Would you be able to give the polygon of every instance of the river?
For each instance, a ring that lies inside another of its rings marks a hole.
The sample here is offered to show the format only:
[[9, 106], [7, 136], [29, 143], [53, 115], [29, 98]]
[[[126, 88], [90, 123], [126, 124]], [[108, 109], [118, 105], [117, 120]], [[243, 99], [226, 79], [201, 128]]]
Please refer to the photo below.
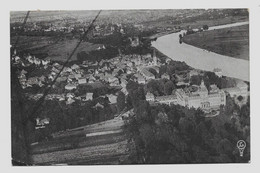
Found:
[[[184, 30], [180, 31], [180, 32], [162, 36], [157, 38], [157, 40], [152, 42], [152, 46], [170, 58], [177, 61], [184, 61], [190, 66], [197, 69], [209, 71], [213, 71], [214, 68], [219, 68], [222, 70], [222, 74], [225, 76], [231, 77], [239, 79], [246, 81], [249, 81], [249, 61], [245, 60], [222, 55], [202, 49], [183, 43], [179, 45], [179, 34], [183, 34]], [[240, 23], [235, 23], [217, 26], [209, 27], [209, 30], [220, 29], [224, 28], [245, 25], [250, 23], [248, 22], [238, 22]]]

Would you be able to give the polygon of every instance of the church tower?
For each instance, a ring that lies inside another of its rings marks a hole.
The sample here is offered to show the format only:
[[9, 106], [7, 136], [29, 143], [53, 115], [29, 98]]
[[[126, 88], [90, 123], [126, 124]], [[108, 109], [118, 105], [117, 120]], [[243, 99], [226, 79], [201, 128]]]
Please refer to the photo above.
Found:
[[156, 58], [155, 48], [153, 51], [153, 64], [156, 65], [157, 65], [157, 56]]
[[205, 85], [204, 80], [202, 80], [201, 83], [200, 88], [200, 92], [199, 90], [200, 95], [202, 98], [206, 98], [208, 95], [208, 91]]

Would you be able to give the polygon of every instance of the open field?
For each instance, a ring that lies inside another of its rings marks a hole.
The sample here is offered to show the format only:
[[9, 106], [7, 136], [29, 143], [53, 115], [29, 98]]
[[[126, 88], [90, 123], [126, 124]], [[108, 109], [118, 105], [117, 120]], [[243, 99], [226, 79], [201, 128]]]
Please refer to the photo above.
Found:
[[61, 163], [69, 163], [72, 161], [79, 160], [90, 161], [93, 159], [97, 160], [96, 159], [104, 157], [111, 157], [125, 155], [126, 153], [126, 148], [127, 142], [126, 140], [115, 143], [100, 145], [92, 146], [90, 147], [78, 148], [70, 150], [57, 151], [48, 153], [40, 154], [36, 154], [32, 156], [35, 164], [47, 164], [56, 163], [54, 164]]
[[208, 25], [209, 27], [214, 26], [223, 25], [232, 23], [243, 22], [248, 21], [248, 17], [244, 16], [230, 16], [228, 17], [219, 19], [211, 20], [194, 20], [194, 21], [181, 24], [181, 27], [185, 29], [189, 26], [189, 27], [194, 28], [200, 28], [204, 25]]
[[240, 26], [222, 29], [208, 31], [187, 35], [184, 37], [183, 41], [188, 44], [220, 54], [240, 59], [249, 60], [249, 25], [243, 25], [245, 26]]
[[124, 122], [120, 117], [110, 120], [90, 125], [84, 126], [55, 134], [53, 139], [49, 141], [42, 142], [31, 146], [32, 159], [34, 164], [42, 165], [57, 164], [61, 164], [65, 163], [74, 165], [75, 164], [118, 164], [122, 161], [126, 160], [129, 154], [129, 145], [126, 134], [123, 132], [123, 128]]
[[[61, 39], [52, 37], [42, 36], [21, 36], [19, 40], [19, 42], [17, 46], [18, 53], [21, 52], [28, 52], [31, 54], [36, 55], [36, 57], [49, 59], [53, 61], [65, 61], [71, 52], [72, 52], [79, 40], [77, 39]], [[86, 53], [96, 49], [101, 45], [89, 43], [90, 42], [82, 42], [75, 53], [74, 54], [71, 59], [71, 61], [76, 60], [77, 60], [77, 54], [80, 52], [85, 51]], [[12, 37], [11, 40], [11, 44], [15, 43], [16, 37]]]
[[211, 20], [213, 19], [201, 19], [194, 17], [194, 19], [193, 20], [185, 21], [185, 18], [184, 20], [180, 20], [177, 24], [169, 22], [170, 20], [168, 19], [164, 20], [148, 21], [144, 23], [144, 26], [155, 27], [160, 27], [162, 26], [167, 27], [171, 27], [180, 26], [181, 29], [187, 29], [187, 27], [196, 28], [200, 28], [204, 25], [208, 25], [209, 27], [214, 26], [223, 25], [233, 23], [248, 21], [248, 16], [229, 16], [227, 17], [222, 18]]

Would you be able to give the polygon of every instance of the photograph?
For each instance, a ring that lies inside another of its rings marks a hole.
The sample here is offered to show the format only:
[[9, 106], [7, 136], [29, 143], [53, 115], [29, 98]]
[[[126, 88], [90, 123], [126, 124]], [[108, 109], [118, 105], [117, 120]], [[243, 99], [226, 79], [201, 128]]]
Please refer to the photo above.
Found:
[[52, 10], [31, 10], [9, 10], [10, 50], [10, 57], [8, 61], [10, 65], [10, 118], [11, 130], [5, 133], [10, 133], [11, 145], [11, 165], [15, 167], [20, 166], [120, 165], [213, 164], [251, 164], [250, 90], [249, 25], [250, 9], [243, 8], [142, 9], [138, 8], [134, 9]]

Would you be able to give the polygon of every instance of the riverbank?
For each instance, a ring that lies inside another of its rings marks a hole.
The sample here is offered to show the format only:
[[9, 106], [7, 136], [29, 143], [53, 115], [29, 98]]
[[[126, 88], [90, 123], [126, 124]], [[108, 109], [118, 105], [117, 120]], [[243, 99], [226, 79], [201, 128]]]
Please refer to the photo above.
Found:
[[162, 32], [158, 33], [148, 37], [142, 37], [145, 39], [154, 40], [160, 37], [174, 33], [180, 32], [182, 30], [178, 29], [177, 30]]
[[183, 42], [190, 45], [203, 49], [214, 52], [219, 54], [228, 56], [240, 59], [249, 60], [249, 25], [242, 25], [244, 26], [239, 26], [228, 28], [219, 29], [207, 31], [200, 32], [184, 36], [183, 38]]
[[[202, 70], [207, 71], [212, 71], [217, 68], [222, 69], [222, 75], [233, 78], [236, 78], [245, 81], [249, 81], [249, 61], [247, 60], [234, 58], [229, 56], [222, 55], [212, 52], [206, 51], [203, 49], [198, 48], [194, 46], [183, 43], [181, 45], [179, 42], [179, 34], [183, 34], [184, 31], [165, 35], [159, 38], [152, 42], [152, 46], [168, 57], [176, 61], [184, 61], [185, 63], [193, 68]], [[232, 24], [210, 27], [209, 30], [212, 30], [220, 28], [225, 28], [236, 26], [241, 26], [247, 23], [232, 23]]]

